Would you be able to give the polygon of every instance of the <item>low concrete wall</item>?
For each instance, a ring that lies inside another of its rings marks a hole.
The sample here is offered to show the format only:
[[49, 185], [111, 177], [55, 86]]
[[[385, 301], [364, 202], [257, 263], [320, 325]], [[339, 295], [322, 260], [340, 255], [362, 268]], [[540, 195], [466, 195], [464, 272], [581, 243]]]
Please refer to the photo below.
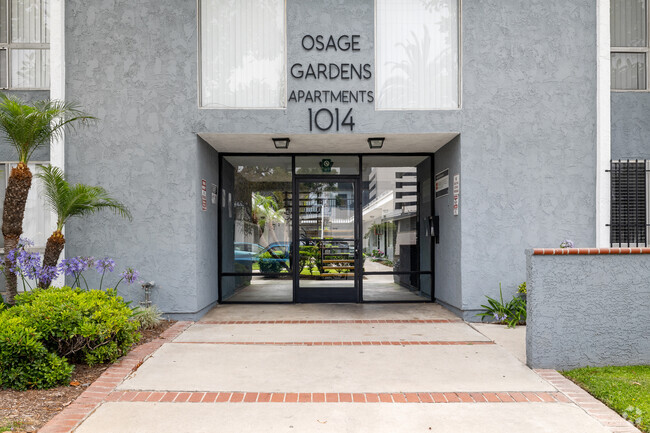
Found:
[[539, 249], [527, 251], [528, 318], [527, 323], [527, 364], [533, 368], [569, 369], [587, 366], [626, 365], [650, 364], [650, 248], [610, 249]]

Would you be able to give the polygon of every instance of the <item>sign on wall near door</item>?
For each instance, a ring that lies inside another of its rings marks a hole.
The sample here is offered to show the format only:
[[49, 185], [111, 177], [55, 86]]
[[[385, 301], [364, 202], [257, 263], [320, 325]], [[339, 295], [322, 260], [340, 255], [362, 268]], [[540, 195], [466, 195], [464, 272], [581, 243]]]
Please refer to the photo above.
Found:
[[449, 194], [449, 171], [450, 170], [446, 169], [435, 175], [435, 199], [440, 198]]
[[202, 178], [201, 202], [202, 200], [202, 211], [207, 211], [207, 182], [204, 178], [203, 180]]

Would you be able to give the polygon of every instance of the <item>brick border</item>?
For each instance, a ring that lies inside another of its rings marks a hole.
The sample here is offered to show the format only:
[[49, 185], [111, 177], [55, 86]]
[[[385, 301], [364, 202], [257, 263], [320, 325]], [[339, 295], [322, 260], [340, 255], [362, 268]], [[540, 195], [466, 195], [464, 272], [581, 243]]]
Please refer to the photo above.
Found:
[[631, 248], [539, 248], [533, 249], [532, 255], [618, 255], [641, 254], [650, 254], [650, 248], [644, 247], [633, 247]]
[[170, 342], [190, 326], [193, 322], [184, 321], [176, 323], [162, 333], [158, 339], [141, 345], [135, 348], [111, 366], [95, 381], [72, 403], [51, 419], [38, 431], [42, 433], [70, 433], [101, 404], [125, 378], [138, 368], [145, 360], [165, 343]]
[[582, 388], [555, 370], [549, 369], [535, 369], [534, 371], [545, 380], [549, 382], [554, 386], [569, 399], [589, 415], [598, 421], [602, 425], [613, 433], [642, 433], [637, 428], [623, 418], [616, 412], [594, 397]]
[[569, 399], [561, 392], [457, 392], [389, 392], [367, 393], [344, 393], [336, 392], [332, 393], [268, 392], [247, 392], [243, 391], [225, 392], [178, 392], [134, 390], [136, 391], [113, 391], [105, 401], [113, 402], [214, 403], [388, 403], [534, 403], [570, 403]]
[[221, 321], [209, 320], [196, 322], [197, 325], [228, 325], [235, 324], [239, 325], [262, 324], [396, 324], [415, 323], [419, 324], [426, 323], [462, 323], [462, 319], [423, 319], [401, 320], [383, 320], [379, 319], [375, 320], [277, 320], [255, 321]]
[[367, 346], [371, 345], [378, 346], [399, 346], [422, 345], [492, 345], [497, 344], [493, 341], [338, 341], [306, 342], [268, 342], [246, 341], [239, 342], [221, 341], [175, 341], [169, 343], [178, 344], [201, 344], [224, 345], [269, 345], [292, 346], [360, 346], [362, 345]]

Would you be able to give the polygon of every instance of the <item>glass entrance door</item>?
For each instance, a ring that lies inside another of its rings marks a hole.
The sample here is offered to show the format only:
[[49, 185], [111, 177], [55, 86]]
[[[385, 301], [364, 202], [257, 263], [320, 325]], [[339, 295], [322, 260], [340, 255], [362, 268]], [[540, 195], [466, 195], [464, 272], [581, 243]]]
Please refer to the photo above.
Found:
[[359, 283], [362, 266], [359, 255], [359, 230], [358, 226], [359, 198], [358, 178], [344, 177], [330, 175], [326, 177], [296, 177], [296, 195], [295, 210], [294, 245], [299, 245], [298, 251], [294, 251], [293, 259], [295, 264], [295, 301], [300, 302], [359, 302]]

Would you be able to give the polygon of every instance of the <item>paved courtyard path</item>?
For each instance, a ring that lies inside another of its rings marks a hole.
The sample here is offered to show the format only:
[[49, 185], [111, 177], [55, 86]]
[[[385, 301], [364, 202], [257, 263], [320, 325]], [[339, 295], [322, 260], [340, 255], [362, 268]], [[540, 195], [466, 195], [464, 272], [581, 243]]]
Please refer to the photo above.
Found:
[[535, 372], [523, 363], [524, 329], [508, 330], [490, 325], [477, 326], [464, 323], [438, 305], [415, 304], [407, 305], [375, 304], [371, 305], [240, 305], [220, 306], [164, 344], [124, 380], [107, 390], [84, 420], [73, 430], [80, 433], [219, 432], [227, 433], [262, 432], [491, 432], [501, 431], [571, 433], [631, 432], [635, 430], [600, 406], [594, 408], [602, 414], [595, 417], [578, 404], [583, 397], [585, 405], [594, 403], [578, 390], [570, 388], [555, 371]]

